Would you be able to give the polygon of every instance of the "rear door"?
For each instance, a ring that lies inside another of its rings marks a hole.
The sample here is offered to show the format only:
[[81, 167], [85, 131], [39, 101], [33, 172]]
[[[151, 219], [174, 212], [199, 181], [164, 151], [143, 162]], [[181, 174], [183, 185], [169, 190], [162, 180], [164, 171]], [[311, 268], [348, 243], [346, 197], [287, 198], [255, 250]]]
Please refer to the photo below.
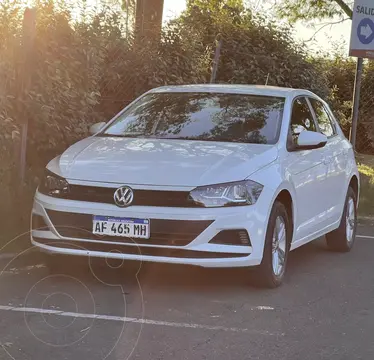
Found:
[[298, 97], [293, 101], [291, 119], [287, 146], [288, 152], [286, 163], [286, 171], [295, 189], [296, 199], [295, 238], [295, 242], [311, 237], [325, 226], [325, 221], [324, 214], [327, 208], [325, 200], [327, 194], [325, 184], [327, 168], [324, 162], [324, 149], [319, 149], [295, 151], [294, 146], [300, 133], [305, 130], [312, 131], [318, 131], [318, 129], [309, 104], [305, 97]]
[[327, 145], [323, 148], [325, 165], [327, 166], [326, 191], [328, 195], [326, 199], [327, 203], [327, 211], [326, 215], [332, 224], [333, 223], [340, 220], [342, 207], [344, 203], [346, 192], [345, 186], [346, 182], [345, 175], [345, 168], [347, 164], [347, 151], [342, 145], [342, 138], [337, 131], [335, 126], [335, 122], [332, 118], [330, 111], [324, 103], [317, 99], [313, 98], [308, 98], [311, 104], [317, 120], [319, 131], [328, 137]]

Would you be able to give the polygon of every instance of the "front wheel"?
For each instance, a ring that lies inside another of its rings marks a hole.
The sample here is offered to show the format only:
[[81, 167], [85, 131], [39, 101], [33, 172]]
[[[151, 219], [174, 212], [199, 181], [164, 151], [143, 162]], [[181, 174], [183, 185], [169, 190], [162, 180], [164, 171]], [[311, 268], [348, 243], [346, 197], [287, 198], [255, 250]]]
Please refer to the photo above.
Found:
[[273, 288], [277, 287], [281, 285], [285, 274], [292, 234], [291, 223], [289, 216], [285, 207], [282, 203], [277, 201], [274, 205], [271, 213], [267, 229], [265, 243], [263, 258], [261, 265], [255, 270], [255, 284], [262, 287]]
[[355, 193], [350, 186], [347, 193], [343, 214], [339, 228], [333, 231], [326, 235], [326, 239], [328, 247], [332, 250], [340, 252], [349, 252], [353, 247], [355, 241], [357, 226], [357, 197]]

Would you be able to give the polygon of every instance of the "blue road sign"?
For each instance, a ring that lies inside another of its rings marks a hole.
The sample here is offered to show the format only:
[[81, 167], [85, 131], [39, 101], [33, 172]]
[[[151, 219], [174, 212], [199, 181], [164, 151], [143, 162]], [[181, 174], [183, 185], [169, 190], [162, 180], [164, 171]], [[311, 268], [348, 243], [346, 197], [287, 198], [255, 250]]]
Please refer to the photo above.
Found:
[[359, 41], [363, 44], [367, 45], [373, 42], [374, 40], [374, 21], [369, 18], [364, 18], [359, 24], [357, 28], [357, 34]]

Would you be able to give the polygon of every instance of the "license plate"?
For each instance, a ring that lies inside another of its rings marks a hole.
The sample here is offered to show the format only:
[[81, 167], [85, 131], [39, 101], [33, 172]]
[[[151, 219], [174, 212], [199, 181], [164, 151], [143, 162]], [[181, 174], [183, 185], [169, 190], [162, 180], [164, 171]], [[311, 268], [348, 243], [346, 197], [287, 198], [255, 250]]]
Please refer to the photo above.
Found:
[[150, 220], [148, 219], [121, 218], [116, 217], [100, 216], [93, 216], [93, 233], [99, 235], [105, 235], [117, 237], [125, 237], [146, 239], [150, 239]]

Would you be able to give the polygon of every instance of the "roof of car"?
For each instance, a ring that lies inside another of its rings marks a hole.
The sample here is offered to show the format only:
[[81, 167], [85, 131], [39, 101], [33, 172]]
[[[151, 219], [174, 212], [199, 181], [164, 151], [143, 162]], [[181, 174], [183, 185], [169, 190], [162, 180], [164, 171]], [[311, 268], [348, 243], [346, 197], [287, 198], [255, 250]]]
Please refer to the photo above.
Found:
[[197, 84], [195, 85], [165, 86], [153, 89], [151, 92], [161, 93], [164, 92], [208, 92], [223, 93], [242, 94], [265, 95], [270, 96], [285, 97], [299, 95], [314, 95], [313, 93], [307, 90], [262, 85], [243, 85], [209, 84]]

